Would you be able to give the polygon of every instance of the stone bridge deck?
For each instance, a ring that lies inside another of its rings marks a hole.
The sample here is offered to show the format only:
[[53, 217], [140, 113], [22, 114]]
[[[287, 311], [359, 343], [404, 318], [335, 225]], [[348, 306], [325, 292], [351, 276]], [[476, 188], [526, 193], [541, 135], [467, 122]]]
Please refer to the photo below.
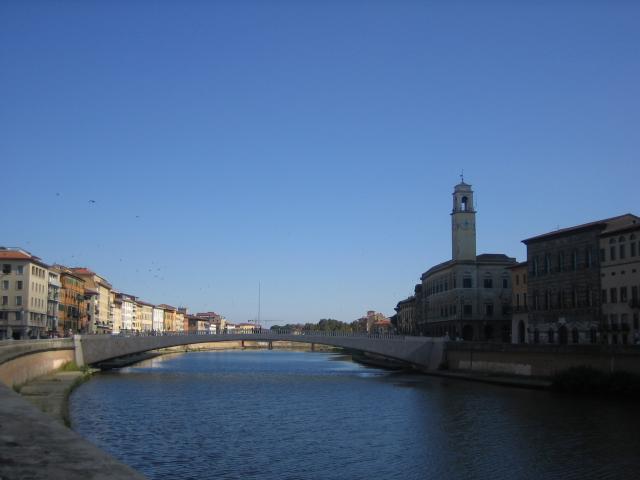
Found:
[[103, 335], [76, 335], [74, 339], [76, 358], [76, 362], [79, 366], [93, 364], [119, 357], [167, 347], [203, 343], [237, 341], [254, 341], [269, 342], [278, 341], [297, 342], [335, 346], [378, 355], [411, 363], [428, 370], [436, 370], [442, 361], [444, 343], [441, 339], [426, 337], [416, 337], [389, 335], [376, 335], [354, 334], [347, 335], [323, 333], [311, 333], [297, 334], [264, 332], [249, 334], [185, 334], [113, 336]]

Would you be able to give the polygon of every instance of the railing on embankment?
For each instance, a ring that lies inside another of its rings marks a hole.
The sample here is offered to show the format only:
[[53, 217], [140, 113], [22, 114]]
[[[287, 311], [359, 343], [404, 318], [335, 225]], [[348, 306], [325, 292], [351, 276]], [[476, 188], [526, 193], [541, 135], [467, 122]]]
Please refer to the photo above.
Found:
[[610, 345], [548, 345], [459, 342], [447, 342], [445, 346], [445, 363], [449, 370], [482, 373], [516, 375], [532, 377], [551, 377], [555, 374], [573, 367], [588, 366], [604, 372], [626, 371], [640, 374], [640, 346]]
[[21, 340], [10, 340], [0, 341], [0, 382], [10, 387], [22, 384], [36, 377], [44, 375], [59, 368], [65, 364], [74, 360], [74, 344], [71, 338], [63, 339]]

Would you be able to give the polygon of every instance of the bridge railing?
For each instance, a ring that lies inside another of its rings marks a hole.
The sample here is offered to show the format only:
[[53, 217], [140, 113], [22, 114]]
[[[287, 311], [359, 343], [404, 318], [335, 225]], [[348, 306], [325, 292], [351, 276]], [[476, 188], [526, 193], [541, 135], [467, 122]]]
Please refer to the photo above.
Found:
[[229, 335], [238, 335], [249, 338], [263, 339], [272, 339], [285, 336], [303, 336], [326, 337], [345, 337], [375, 339], [400, 340], [405, 340], [406, 336], [392, 333], [376, 333], [356, 332], [334, 331], [323, 331], [307, 330], [295, 331], [283, 329], [272, 330], [262, 329], [255, 329], [251, 331], [225, 331], [217, 333], [213, 333], [206, 330], [168, 331], [144, 331], [122, 330], [113, 336], [177, 336], [192, 335], [217, 337]]

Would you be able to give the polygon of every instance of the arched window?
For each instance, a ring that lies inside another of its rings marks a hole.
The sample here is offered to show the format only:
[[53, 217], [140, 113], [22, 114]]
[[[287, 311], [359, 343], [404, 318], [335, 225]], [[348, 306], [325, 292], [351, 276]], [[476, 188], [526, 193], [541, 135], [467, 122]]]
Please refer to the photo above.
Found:
[[577, 328], [573, 328], [572, 331], [572, 341], [574, 344], [578, 344], [579, 342], [579, 332]]
[[523, 344], [525, 343], [525, 327], [524, 323], [521, 319], [518, 325], [518, 343]]
[[565, 346], [568, 342], [568, 338], [567, 340], [568, 335], [568, 331], [566, 327], [567, 326], [562, 325], [559, 329], [559, 343]]
[[461, 211], [467, 211], [468, 209], [468, 198], [465, 196], [464, 195], [461, 199]]

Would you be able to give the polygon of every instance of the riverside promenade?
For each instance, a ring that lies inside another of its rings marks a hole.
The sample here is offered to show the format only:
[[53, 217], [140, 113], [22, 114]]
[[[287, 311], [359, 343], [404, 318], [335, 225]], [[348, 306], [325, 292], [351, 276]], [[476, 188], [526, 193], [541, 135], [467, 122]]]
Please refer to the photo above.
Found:
[[5, 480], [13, 479], [82, 480], [107, 480], [144, 479], [144, 476], [102, 451], [49, 415], [44, 413], [6, 386], [0, 383], [0, 479]]

